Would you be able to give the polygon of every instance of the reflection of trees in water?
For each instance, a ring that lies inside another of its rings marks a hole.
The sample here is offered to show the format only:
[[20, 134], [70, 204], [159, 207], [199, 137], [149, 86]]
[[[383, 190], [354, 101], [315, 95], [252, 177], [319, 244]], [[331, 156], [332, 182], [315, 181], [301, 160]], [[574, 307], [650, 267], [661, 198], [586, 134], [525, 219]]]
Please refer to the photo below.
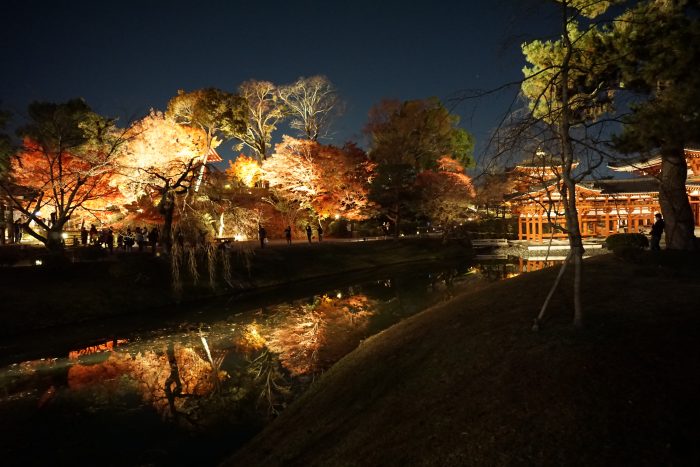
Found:
[[376, 303], [365, 295], [344, 296], [340, 293], [341, 297], [324, 296], [316, 298], [312, 304], [283, 307], [273, 325], [268, 328], [265, 333], [269, 349], [279, 355], [280, 362], [292, 376], [313, 375], [322, 372], [343, 356], [356, 347], [360, 340], [366, 337], [368, 319], [376, 311]]
[[[113, 352], [105, 362], [93, 365], [75, 364], [68, 371], [68, 387], [77, 390], [88, 388], [97, 389], [106, 394], [122, 391], [125, 386], [133, 386], [145, 402], [153, 406], [163, 417], [176, 419], [183, 417], [190, 425], [196, 422], [190, 415], [192, 411], [191, 402], [196, 398], [212, 393], [215, 387], [211, 366], [207, 360], [201, 357], [195, 349], [171, 341], [159, 351], [147, 350], [131, 355], [124, 352]], [[215, 378], [225, 378], [225, 372], [219, 372]]]
[[291, 387], [286, 378], [286, 373], [282, 370], [278, 356], [265, 348], [250, 363], [248, 371], [253, 377], [259, 388], [256, 392], [258, 393], [257, 402], [263, 404], [270, 415], [277, 415], [281, 409], [285, 407], [289, 398], [292, 394]]
[[320, 374], [353, 349], [365, 338], [434, 303], [452, 287], [455, 270], [434, 274], [417, 274], [413, 277], [400, 277], [341, 290], [309, 300], [271, 307], [266, 310], [213, 324], [204, 329], [190, 327], [185, 334], [148, 342], [134, 342], [109, 348], [106, 354], [86, 356], [87, 351], [76, 351], [81, 360], [67, 367], [65, 383], [76, 400], [84, 400], [86, 405], [111, 410], [131, 406], [139, 400], [155, 409], [164, 418], [187, 428], [203, 429], [222, 422], [229, 424], [251, 423], [275, 415]]

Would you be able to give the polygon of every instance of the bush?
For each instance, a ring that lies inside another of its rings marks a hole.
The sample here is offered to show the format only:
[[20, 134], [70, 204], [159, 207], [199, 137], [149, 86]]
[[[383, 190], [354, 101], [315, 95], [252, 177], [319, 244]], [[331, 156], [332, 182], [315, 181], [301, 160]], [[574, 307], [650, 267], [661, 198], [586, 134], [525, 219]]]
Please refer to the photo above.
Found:
[[644, 234], [636, 233], [632, 233], [628, 234], [614, 234], [607, 237], [605, 241], [606, 247], [616, 253], [620, 252], [623, 250], [641, 250], [649, 247], [649, 242], [647, 238]]

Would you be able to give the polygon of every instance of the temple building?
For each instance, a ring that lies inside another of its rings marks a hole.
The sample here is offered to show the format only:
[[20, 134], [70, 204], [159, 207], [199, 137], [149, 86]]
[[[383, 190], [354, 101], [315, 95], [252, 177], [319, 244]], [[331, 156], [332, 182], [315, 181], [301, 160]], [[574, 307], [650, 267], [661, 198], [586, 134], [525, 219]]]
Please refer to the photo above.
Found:
[[[608, 167], [613, 171], [631, 173], [633, 178], [585, 181], [578, 184], [576, 188], [577, 205], [581, 232], [584, 238], [603, 237], [616, 233], [627, 233], [648, 232], [654, 221], [654, 214], [660, 211], [658, 182], [657, 178], [661, 167], [661, 157], [639, 159], [622, 163], [611, 163]], [[561, 162], [540, 152], [536, 156], [510, 169], [513, 179], [513, 192], [505, 197], [513, 216], [518, 219], [518, 236], [519, 240], [540, 241], [567, 238], [566, 232], [553, 226], [565, 227], [564, 207], [556, 185], [556, 172], [561, 169]], [[685, 149], [688, 168], [686, 187], [697, 230], [700, 226], [700, 150]]]

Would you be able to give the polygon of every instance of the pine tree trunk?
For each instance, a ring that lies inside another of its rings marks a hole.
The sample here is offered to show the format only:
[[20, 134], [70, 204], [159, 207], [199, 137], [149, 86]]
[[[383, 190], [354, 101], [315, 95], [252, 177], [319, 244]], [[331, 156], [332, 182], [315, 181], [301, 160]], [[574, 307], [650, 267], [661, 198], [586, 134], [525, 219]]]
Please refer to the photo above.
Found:
[[694, 218], [686, 190], [687, 165], [683, 148], [672, 148], [662, 150], [662, 165], [659, 192], [659, 200], [665, 223], [666, 249], [683, 250], [694, 250]]

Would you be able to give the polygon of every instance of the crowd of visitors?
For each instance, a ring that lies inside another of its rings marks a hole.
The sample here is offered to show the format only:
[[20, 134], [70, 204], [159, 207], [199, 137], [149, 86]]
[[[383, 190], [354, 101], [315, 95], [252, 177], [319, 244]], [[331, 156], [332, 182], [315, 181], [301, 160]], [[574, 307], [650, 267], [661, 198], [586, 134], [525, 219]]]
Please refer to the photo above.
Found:
[[103, 227], [99, 230], [93, 223], [89, 230], [83, 225], [80, 231], [80, 244], [84, 246], [89, 245], [93, 245], [109, 249], [110, 253], [114, 253], [115, 243], [118, 251], [130, 252], [134, 251], [134, 245], [139, 252], [144, 252], [149, 245], [152, 253], [155, 253], [160, 237], [160, 232], [158, 227], [135, 227], [134, 231], [130, 226], [125, 229], [120, 229], [115, 233], [113, 227]]

